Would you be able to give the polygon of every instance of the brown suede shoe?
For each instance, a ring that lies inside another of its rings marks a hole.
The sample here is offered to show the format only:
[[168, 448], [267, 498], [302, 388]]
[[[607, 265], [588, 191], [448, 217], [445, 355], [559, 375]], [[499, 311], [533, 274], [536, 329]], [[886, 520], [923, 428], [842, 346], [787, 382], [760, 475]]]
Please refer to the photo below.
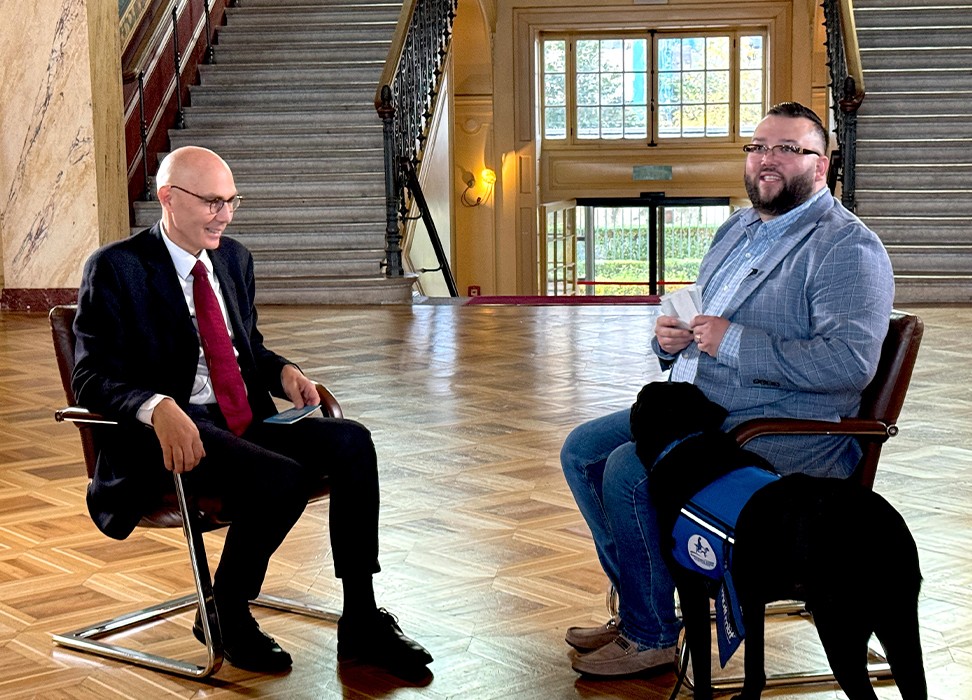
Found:
[[565, 637], [565, 641], [580, 652], [589, 652], [600, 648], [616, 639], [619, 634], [618, 621], [615, 617], [604, 624], [596, 627], [581, 627], [577, 626], [568, 628]]

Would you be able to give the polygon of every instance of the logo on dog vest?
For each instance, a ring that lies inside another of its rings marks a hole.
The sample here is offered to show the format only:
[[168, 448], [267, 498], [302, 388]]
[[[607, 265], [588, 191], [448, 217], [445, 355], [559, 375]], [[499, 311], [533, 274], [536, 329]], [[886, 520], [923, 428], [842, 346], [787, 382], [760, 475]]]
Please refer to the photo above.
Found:
[[687, 554], [694, 564], [701, 569], [707, 571], [713, 570], [717, 565], [717, 559], [711, 545], [705, 537], [698, 535], [688, 540], [687, 545]]

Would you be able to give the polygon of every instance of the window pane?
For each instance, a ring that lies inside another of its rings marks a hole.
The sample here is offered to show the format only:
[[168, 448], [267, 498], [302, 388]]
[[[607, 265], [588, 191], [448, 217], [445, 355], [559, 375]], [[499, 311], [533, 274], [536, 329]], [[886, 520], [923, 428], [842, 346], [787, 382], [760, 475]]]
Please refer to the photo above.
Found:
[[681, 39], [660, 39], [658, 42], [658, 67], [660, 71], [676, 71], [681, 70]]
[[741, 69], [739, 78], [740, 86], [739, 100], [740, 104], [739, 136], [751, 136], [762, 115], [764, 107], [764, 92], [765, 70], [764, 42], [762, 36], [742, 36], [740, 40], [740, 51], [739, 60]]
[[619, 107], [604, 107], [601, 111], [601, 137], [607, 139], [615, 139], [624, 137], [623, 128], [623, 108]]
[[625, 83], [624, 92], [624, 101], [626, 105], [647, 105], [647, 80], [645, 74], [631, 74], [629, 73], [624, 76]]
[[678, 107], [663, 107], [659, 108], [658, 114], [659, 122], [659, 136], [681, 136], [681, 109]]
[[763, 62], [763, 36], [743, 36], [740, 40], [740, 69], [762, 69], [764, 65]]
[[[710, 137], [723, 138], [729, 136], [734, 107], [730, 101], [733, 93], [733, 71], [737, 70], [732, 54], [732, 36], [715, 36], [696, 37], [660, 37], [657, 41], [658, 65], [658, 137]], [[755, 101], [762, 107], [761, 97]], [[747, 43], [747, 51], [753, 47]]]
[[762, 84], [763, 72], [758, 70], [745, 70], [740, 72], [740, 102], [747, 103], [762, 103]]
[[705, 131], [705, 107], [702, 105], [685, 105], [682, 110], [683, 126], [682, 135], [688, 137], [696, 137], [703, 136]]
[[644, 107], [626, 107], [624, 110], [624, 134], [625, 138], [647, 138], [647, 109]]
[[740, 105], [740, 135], [744, 136], [748, 136], [753, 134], [757, 125], [763, 116], [763, 111], [762, 104], [758, 105]]
[[716, 71], [706, 73], [706, 103], [723, 103], [728, 104], [729, 100], [729, 71]]
[[549, 107], [545, 109], [545, 127], [544, 136], [548, 139], [566, 139], [566, 108], [562, 107], [557, 107], [551, 108]]
[[644, 39], [626, 39], [624, 43], [624, 55], [625, 57], [624, 70], [629, 71], [647, 72], [647, 41]]
[[576, 68], [578, 72], [596, 72], [598, 69], [599, 49], [597, 40], [578, 40], [576, 46]]
[[703, 71], [682, 73], [682, 103], [701, 104], [705, 102], [705, 74]]
[[658, 79], [659, 83], [658, 90], [658, 100], [659, 104], [677, 104], [681, 102], [681, 73], [660, 73]]
[[727, 136], [729, 133], [729, 111], [728, 104], [714, 105], [709, 104], [706, 108], [706, 136], [714, 137]]
[[[576, 39], [576, 79], [575, 90], [577, 109], [577, 138], [584, 139], [646, 138], [647, 134], [647, 111], [649, 83], [647, 68], [648, 39], [603, 38], [603, 39]], [[626, 129], [627, 119], [625, 105], [637, 106], [631, 117], [631, 129]]]
[[584, 139], [599, 138], [599, 108], [595, 107], [578, 107], [577, 112], [578, 130], [578, 138]]
[[562, 40], [556, 41], [544, 41], [544, 68], [545, 72], [558, 72], [563, 73], [566, 69], [566, 42]]
[[547, 74], [544, 78], [544, 104], [548, 106], [562, 106], [566, 105], [566, 77], [562, 74]]
[[600, 43], [600, 69], [603, 71], [617, 71], [623, 69], [623, 42], [620, 40], [602, 40]]
[[577, 76], [577, 105], [597, 105], [599, 102], [599, 82], [597, 74], [585, 74]]
[[623, 86], [622, 73], [602, 73], [600, 85], [600, 100], [602, 105], [619, 105], [623, 104]]
[[706, 41], [706, 68], [709, 70], [719, 69], [728, 70], [730, 66], [730, 44], [729, 37], [709, 37]]
[[705, 38], [687, 38], [682, 40], [682, 71], [700, 70], [705, 68]]

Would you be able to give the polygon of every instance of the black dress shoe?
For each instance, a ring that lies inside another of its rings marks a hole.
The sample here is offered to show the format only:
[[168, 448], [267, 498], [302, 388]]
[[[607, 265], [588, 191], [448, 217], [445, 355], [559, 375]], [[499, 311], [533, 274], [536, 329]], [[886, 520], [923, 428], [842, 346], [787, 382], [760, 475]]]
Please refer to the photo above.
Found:
[[397, 623], [397, 618], [382, 607], [370, 618], [356, 618], [352, 621], [342, 616], [338, 623], [338, 655], [340, 660], [354, 660], [369, 663], [396, 672], [415, 670], [422, 668], [433, 661], [431, 654], [422, 646], [405, 635]]
[[[222, 636], [225, 659], [235, 666], [245, 670], [264, 673], [279, 673], [292, 667], [292, 657], [277, 644], [273, 638], [263, 632], [251, 615], [247, 614], [228, 621], [228, 625], [221, 620], [220, 630]], [[195, 638], [205, 645], [205, 637], [198, 610], [192, 629]]]

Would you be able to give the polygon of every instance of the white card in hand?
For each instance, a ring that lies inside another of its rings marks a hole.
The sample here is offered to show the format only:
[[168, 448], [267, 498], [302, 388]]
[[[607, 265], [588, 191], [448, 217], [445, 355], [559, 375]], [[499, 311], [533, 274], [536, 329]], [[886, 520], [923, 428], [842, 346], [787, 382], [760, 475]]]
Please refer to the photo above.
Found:
[[680, 326], [687, 329], [692, 319], [701, 313], [702, 304], [700, 292], [696, 284], [692, 284], [665, 295], [661, 297], [661, 310], [663, 315], [675, 317], [679, 320]]

